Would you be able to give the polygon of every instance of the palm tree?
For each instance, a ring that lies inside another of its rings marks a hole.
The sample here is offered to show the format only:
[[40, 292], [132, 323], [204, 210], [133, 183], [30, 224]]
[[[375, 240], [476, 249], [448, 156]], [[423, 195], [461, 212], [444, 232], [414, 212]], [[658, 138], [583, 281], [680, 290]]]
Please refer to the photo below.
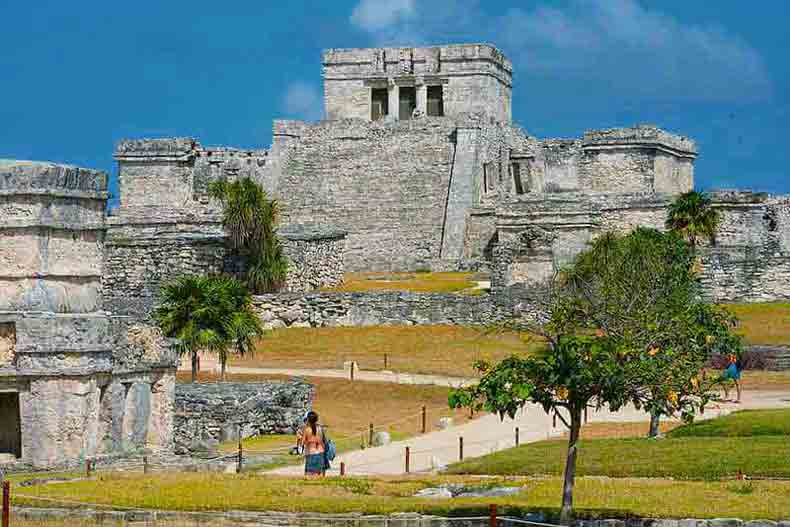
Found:
[[179, 354], [190, 354], [192, 365], [192, 382], [196, 382], [198, 370], [198, 357], [200, 352], [212, 352], [218, 354], [221, 364], [221, 379], [225, 381], [225, 374], [228, 352], [232, 350], [242, 355], [253, 351], [255, 339], [263, 335], [261, 323], [252, 308], [252, 298], [244, 285], [234, 278], [221, 276], [183, 276], [165, 285], [161, 292], [161, 303], [153, 313], [165, 336], [178, 339]]
[[677, 232], [683, 236], [695, 251], [699, 239], [705, 239], [715, 244], [715, 236], [721, 220], [719, 212], [712, 207], [711, 199], [704, 194], [696, 191], [691, 191], [680, 195], [669, 207], [666, 223], [667, 229]]
[[276, 234], [275, 228], [279, 214], [279, 207], [276, 200], [269, 200], [263, 188], [248, 177], [232, 182], [222, 180], [214, 182], [209, 186], [209, 194], [223, 205], [223, 223], [232, 249], [246, 260], [247, 266], [246, 278], [248, 287], [256, 294], [277, 291], [285, 281], [288, 263]]

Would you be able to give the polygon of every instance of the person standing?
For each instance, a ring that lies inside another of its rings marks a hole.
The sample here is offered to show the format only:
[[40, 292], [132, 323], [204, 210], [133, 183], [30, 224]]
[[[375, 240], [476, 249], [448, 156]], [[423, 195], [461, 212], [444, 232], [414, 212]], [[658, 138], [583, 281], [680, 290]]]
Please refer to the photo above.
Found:
[[727, 382], [731, 380], [734, 382], [736, 388], [737, 398], [734, 403], [741, 403], [741, 386], [740, 382], [741, 376], [741, 366], [740, 362], [735, 354], [729, 354], [727, 358], [727, 366], [722, 377], [724, 384], [725, 399], [728, 399], [728, 393]]
[[319, 417], [316, 412], [310, 411], [307, 416], [307, 422], [302, 435], [302, 443], [304, 448], [305, 460], [305, 475], [308, 477], [321, 477], [325, 475], [326, 467], [324, 436], [322, 428], [319, 424]]

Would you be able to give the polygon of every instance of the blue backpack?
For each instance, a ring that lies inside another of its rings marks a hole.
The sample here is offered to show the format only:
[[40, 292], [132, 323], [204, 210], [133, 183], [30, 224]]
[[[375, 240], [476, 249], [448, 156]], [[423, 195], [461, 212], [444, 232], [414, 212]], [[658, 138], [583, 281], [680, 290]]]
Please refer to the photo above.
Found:
[[330, 462], [334, 460], [336, 456], [336, 445], [332, 440], [327, 437], [325, 433], [322, 433], [323, 437], [323, 441], [325, 453], [326, 462]]

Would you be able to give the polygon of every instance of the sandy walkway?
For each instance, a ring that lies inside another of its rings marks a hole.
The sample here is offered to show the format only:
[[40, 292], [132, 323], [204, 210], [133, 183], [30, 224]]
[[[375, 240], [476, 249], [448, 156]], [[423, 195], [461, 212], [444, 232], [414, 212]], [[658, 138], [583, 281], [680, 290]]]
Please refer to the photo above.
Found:
[[[337, 472], [341, 461], [346, 463], [346, 474], [363, 475], [396, 475], [405, 473], [405, 447], [410, 447], [410, 472], [424, 472], [434, 470], [439, 466], [457, 461], [459, 454], [459, 436], [464, 438], [464, 458], [472, 458], [515, 446], [515, 427], [519, 428], [520, 443], [528, 443], [560, 435], [565, 431], [559, 421], [556, 429], [552, 428], [551, 418], [535, 405], [529, 405], [514, 420], [506, 419], [502, 421], [495, 416], [487, 415], [466, 424], [416, 437], [381, 447], [351, 452], [338, 457], [333, 464], [333, 472]], [[723, 404], [709, 409], [704, 416], [711, 418], [745, 408], [763, 408], [790, 407], [790, 392], [744, 392], [742, 404]], [[649, 416], [630, 407], [614, 414], [606, 411], [589, 414], [589, 422], [645, 422]], [[300, 466], [291, 466], [272, 471], [278, 474], [300, 475], [304, 469]]]

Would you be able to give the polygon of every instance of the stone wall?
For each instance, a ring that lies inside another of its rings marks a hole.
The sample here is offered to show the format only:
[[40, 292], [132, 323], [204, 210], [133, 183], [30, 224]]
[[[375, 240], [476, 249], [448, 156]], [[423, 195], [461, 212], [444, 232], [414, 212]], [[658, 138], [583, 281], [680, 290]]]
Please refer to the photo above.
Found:
[[456, 125], [450, 119], [435, 118], [389, 124], [348, 121], [324, 122], [301, 129], [301, 136], [284, 155], [277, 191], [283, 210], [283, 223], [320, 223], [347, 231], [346, 262], [348, 270], [393, 270], [429, 268], [431, 260], [440, 256], [444, 214], [454, 150], [453, 133]]
[[319, 293], [272, 295], [255, 296], [254, 305], [266, 328], [301, 327], [454, 324], [459, 325], [486, 325], [496, 323], [510, 317], [513, 307], [504, 296], [500, 298], [489, 295], [470, 296], [455, 294], [394, 292], [377, 292], [355, 293], [327, 292]]
[[507, 123], [511, 122], [511, 106], [512, 64], [499, 50], [488, 44], [462, 44], [428, 48], [399, 48], [331, 49], [324, 51], [322, 59], [324, 82], [324, 99], [326, 116], [328, 120], [350, 119], [371, 120], [371, 88], [387, 89], [391, 117], [398, 118], [399, 87], [416, 87], [416, 107], [425, 115], [425, 86], [443, 86], [443, 104], [445, 115], [454, 116], [469, 113], [484, 115], [487, 121]]
[[286, 284], [284, 290], [290, 292], [305, 292], [327, 287], [335, 287], [343, 283], [346, 232], [332, 229], [323, 228], [319, 226], [292, 225], [278, 231], [284, 253], [289, 261], [289, 267]]
[[302, 423], [305, 413], [311, 408], [315, 390], [310, 384], [296, 380], [291, 382], [193, 384], [178, 384], [175, 393], [175, 443], [177, 452], [184, 452], [199, 448], [201, 443], [238, 439], [240, 429], [242, 438], [272, 434], [294, 434]]

